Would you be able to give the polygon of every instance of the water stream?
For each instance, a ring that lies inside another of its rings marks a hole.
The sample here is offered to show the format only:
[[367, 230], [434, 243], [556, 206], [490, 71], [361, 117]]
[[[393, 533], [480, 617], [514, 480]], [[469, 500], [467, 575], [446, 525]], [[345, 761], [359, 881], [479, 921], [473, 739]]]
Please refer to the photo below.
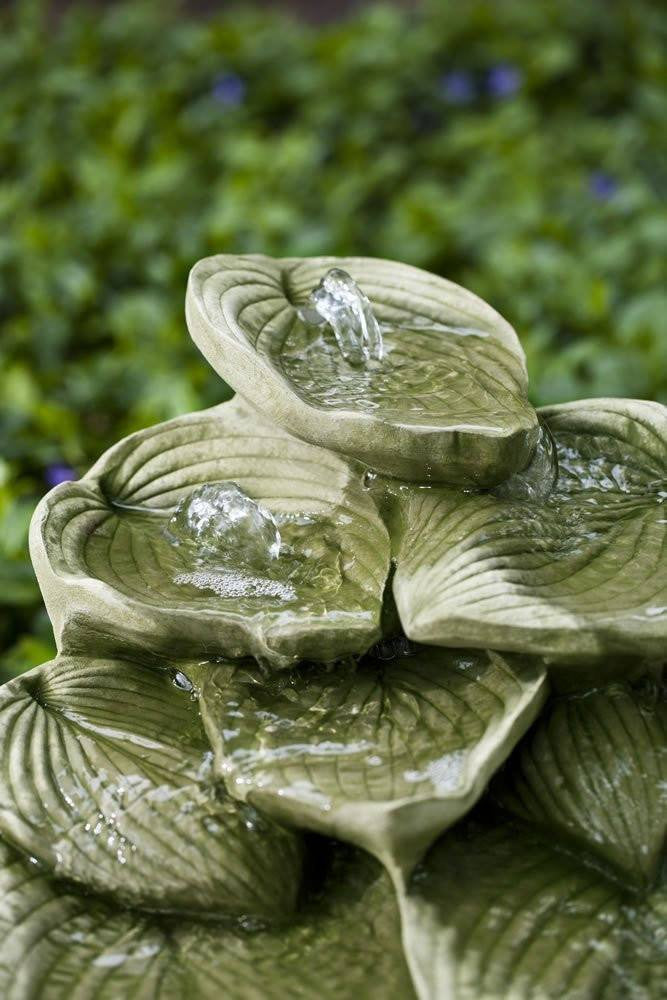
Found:
[[536, 502], [546, 500], [552, 492], [557, 482], [559, 474], [559, 464], [556, 443], [546, 424], [541, 423], [538, 440], [531, 462], [524, 470], [515, 474], [495, 488], [493, 492], [499, 498], [509, 500], [526, 500]]

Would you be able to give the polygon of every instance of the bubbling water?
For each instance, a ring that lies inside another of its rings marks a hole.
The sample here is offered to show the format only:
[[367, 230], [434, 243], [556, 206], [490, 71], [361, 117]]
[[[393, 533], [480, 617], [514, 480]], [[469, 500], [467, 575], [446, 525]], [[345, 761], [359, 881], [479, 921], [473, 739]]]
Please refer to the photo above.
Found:
[[353, 365], [362, 366], [371, 361], [380, 361], [383, 356], [383, 341], [380, 326], [374, 314], [369, 300], [349, 274], [340, 268], [332, 268], [324, 276], [309, 297], [308, 305], [300, 310], [300, 318], [307, 324], [314, 325], [329, 324], [332, 329], [339, 349], [346, 361]]
[[279, 557], [281, 550], [281, 536], [272, 515], [248, 496], [233, 482], [202, 484], [179, 503], [167, 526], [167, 537], [173, 545], [182, 546], [191, 551], [200, 565], [230, 566], [254, 569], [262, 568]]
[[334, 523], [305, 513], [271, 513], [247, 495], [233, 481], [200, 485], [181, 501], [162, 530], [162, 537], [184, 557], [172, 573], [173, 583], [233, 600], [260, 599], [286, 604], [298, 601], [324, 610], [327, 601], [332, 601], [343, 583], [344, 570]]

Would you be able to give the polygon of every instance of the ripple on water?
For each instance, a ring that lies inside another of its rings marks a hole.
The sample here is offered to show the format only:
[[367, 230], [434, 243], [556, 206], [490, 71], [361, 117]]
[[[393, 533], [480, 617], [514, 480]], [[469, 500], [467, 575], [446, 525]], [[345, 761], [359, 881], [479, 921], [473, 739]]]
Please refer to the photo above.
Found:
[[499, 387], [496, 379], [489, 381], [486, 372], [500, 360], [498, 347], [483, 330], [437, 324], [422, 325], [412, 322], [405, 326], [382, 325], [384, 349], [382, 359], [370, 359], [361, 366], [350, 365], [338, 348], [335, 338], [328, 327], [311, 330], [308, 337], [299, 324], [283, 344], [277, 361], [299, 395], [311, 405], [326, 409], [348, 409], [416, 423], [420, 420], [472, 421], [478, 426], [495, 426], [511, 406], [515, 407], [520, 388], [518, 384]]

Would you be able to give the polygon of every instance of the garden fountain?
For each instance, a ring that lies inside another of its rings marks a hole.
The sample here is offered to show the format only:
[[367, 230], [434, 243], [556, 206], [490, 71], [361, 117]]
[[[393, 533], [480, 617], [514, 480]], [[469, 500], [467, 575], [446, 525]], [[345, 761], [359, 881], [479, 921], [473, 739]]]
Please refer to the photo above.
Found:
[[661, 672], [667, 649], [667, 408], [641, 400], [593, 399], [533, 410], [523, 352], [514, 329], [480, 298], [444, 279], [397, 262], [360, 258], [278, 259], [218, 254], [194, 265], [187, 290], [186, 315], [192, 338], [236, 394], [231, 401], [133, 434], [106, 452], [80, 481], [61, 483], [40, 502], [32, 522], [30, 551], [58, 643], [58, 657], [0, 689], [2, 879], [0, 983], [9, 1000], [43, 997], [239, 998], [384, 998], [656, 1000], [665, 982], [667, 711]]

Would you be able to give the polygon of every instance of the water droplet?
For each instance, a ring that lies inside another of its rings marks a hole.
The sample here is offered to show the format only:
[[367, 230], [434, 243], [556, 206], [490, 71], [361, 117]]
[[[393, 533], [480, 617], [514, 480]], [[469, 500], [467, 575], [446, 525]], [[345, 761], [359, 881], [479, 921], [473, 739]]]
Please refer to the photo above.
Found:
[[168, 523], [167, 536], [174, 546], [184, 546], [192, 550], [200, 564], [221, 566], [228, 564], [234, 567], [261, 567], [280, 556], [281, 537], [272, 515], [263, 509], [233, 482], [203, 484], [181, 501]]
[[178, 688], [189, 693], [193, 692], [194, 686], [188, 677], [182, 671], [177, 671], [173, 676], [172, 683]]
[[222, 828], [219, 822], [217, 822], [214, 818], [209, 816], [205, 816], [202, 820], [202, 824], [207, 832], [213, 835], [219, 834], [221, 832]]
[[380, 326], [373, 313], [370, 301], [347, 272], [339, 268], [331, 268], [310, 295], [308, 306], [300, 311], [300, 318], [307, 324], [319, 324], [323, 321], [331, 326], [338, 346], [344, 358], [352, 365], [363, 365], [372, 360], [381, 360], [383, 356], [383, 341]]
[[92, 964], [94, 966], [111, 969], [121, 966], [130, 956], [121, 952], [115, 953], [103, 954], [93, 959]]
[[244, 915], [239, 918], [238, 923], [239, 927], [244, 931], [248, 933], [255, 933], [264, 930], [266, 927], [266, 923], [259, 918], [252, 916]]
[[362, 488], [365, 490], [371, 490], [375, 484], [378, 478], [378, 473], [371, 469], [367, 469], [363, 474], [362, 479]]
[[554, 440], [546, 425], [542, 423], [534, 455], [528, 467], [521, 472], [516, 473], [495, 488], [494, 493], [500, 499], [538, 501], [545, 500], [553, 490], [558, 476], [558, 459]]
[[214, 761], [214, 759], [212, 751], [206, 751], [203, 755], [202, 759], [197, 771], [197, 777], [198, 781], [203, 782], [209, 779], [211, 775]]

